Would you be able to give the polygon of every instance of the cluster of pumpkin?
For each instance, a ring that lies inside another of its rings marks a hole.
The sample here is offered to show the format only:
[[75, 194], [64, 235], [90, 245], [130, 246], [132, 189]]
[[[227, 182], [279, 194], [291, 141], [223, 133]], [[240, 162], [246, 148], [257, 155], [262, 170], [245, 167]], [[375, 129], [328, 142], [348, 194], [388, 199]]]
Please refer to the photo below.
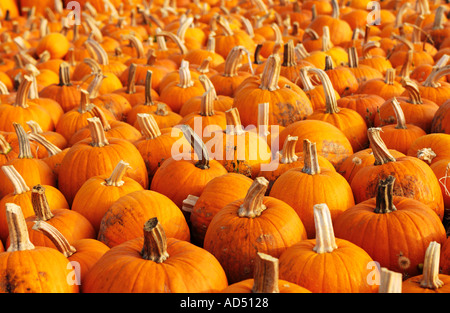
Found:
[[67, 9], [68, 1], [2, 0], [0, 38], [0, 287], [2, 292], [312, 292], [448, 292], [450, 285], [450, 244], [446, 232], [450, 195], [450, 29], [447, 17], [450, 7], [445, 1], [409, 0], [382, 0], [376, 23], [369, 23], [368, 0], [239, 1], [235, 0], [176, 1], [110, 0], [77, 1], [82, 11]]

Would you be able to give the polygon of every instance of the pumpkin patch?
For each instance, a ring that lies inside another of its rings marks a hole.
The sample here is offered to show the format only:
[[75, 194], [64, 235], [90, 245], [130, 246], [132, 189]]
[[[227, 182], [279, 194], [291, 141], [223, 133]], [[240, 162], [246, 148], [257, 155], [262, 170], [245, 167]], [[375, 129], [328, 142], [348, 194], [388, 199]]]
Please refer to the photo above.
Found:
[[48, 0], [0, 0], [0, 293], [178, 293], [182, 294], [357, 293], [449, 293], [450, 283], [450, 18], [449, 1], [412, 0], [371, 2], [367, 0], [221, 0], [100, 0], [84, 1]]

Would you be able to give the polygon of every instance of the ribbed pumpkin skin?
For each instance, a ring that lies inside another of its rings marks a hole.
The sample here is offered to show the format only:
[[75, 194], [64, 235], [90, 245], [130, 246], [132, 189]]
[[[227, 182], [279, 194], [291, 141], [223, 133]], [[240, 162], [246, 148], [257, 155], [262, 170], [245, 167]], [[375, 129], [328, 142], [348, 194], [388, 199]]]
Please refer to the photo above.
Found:
[[443, 283], [443, 287], [436, 289], [424, 288], [420, 286], [421, 280], [422, 282], [423, 275], [418, 275], [414, 277], [412, 277], [404, 281], [402, 285], [402, 293], [446, 293], [446, 294], [450, 293], [450, 275], [439, 274], [439, 278]]
[[[388, 213], [375, 213], [376, 202], [375, 198], [362, 202], [342, 213], [334, 222], [334, 228], [336, 237], [348, 240], [361, 247], [371, 256], [373, 260], [379, 262], [381, 267], [385, 267], [396, 272], [406, 273], [411, 277], [419, 274], [417, 265], [423, 262], [423, 257], [430, 242], [435, 241], [442, 244], [446, 238], [444, 227], [438, 216], [426, 205], [416, 200], [398, 196], [394, 196], [393, 201], [396, 211]], [[401, 268], [398, 258], [401, 254], [409, 259], [411, 265], [406, 269]]]
[[253, 261], [256, 256], [256, 251], [278, 258], [283, 251], [300, 240], [306, 239], [306, 231], [302, 222], [291, 207], [282, 201], [271, 197], [265, 197], [263, 201], [266, 208], [260, 216], [253, 218], [239, 217], [237, 212], [239, 207], [244, 203], [243, 199], [237, 200], [229, 204], [216, 213], [209, 226], [206, 232], [204, 242], [204, 248], [213, 254], [219, 261], [227, 274], [229, 284], [253, 277]]
[[95, 264], [86, 277], [83, 288], [83, 292], [88, 293], [181, 293], [218, 292], [227, 287], [227, 281], [224, 271], [216, 259], [209, 253], [203, 249], [183, 240], [179, 240], [172, 238], [167, 238], [167, 251], [169, 256], [162, 264], [143, 259], [141, 253], [144, 240], [139, 237], [112, 248]]
[[68, 278], [73, 275], [72, 268], [66, 269], [70, 261], [56, 249], [45, 247], [37, 247], [33, 250], [17, 251], [0, 253], [0, 293], [79, 293], [79, 286], [75, 284], [68, 284]]
[[297, 243], [284, 252], [279, 259], [280, 279], [284, 279], [304, 287], [314, 293], [372, 293], [377, 292], [378, 287], [375, 283], [371, 285], [367, 283], [369, 277], [374, 274], [375, 266], [372, 259], [365, 251], [347, 240], [336, 238], [337, 249], [330, 253], [316, 253], [313, 249], [316, 243], [316, 239], [304, 240]]
[[94, 147], [90, 145], [91, 139], [87, 138], [72, 146], [63, 159], [59, 171], [58, 180], [59, 188], [71, 205], [77, 192], [86, 180], [94, 176], [111, 173], [118, 162], [122, 160], [130, 165], [130, 168], [125, 175], [135, 180], [145, 188], [148, 188], [148, 178], [146, 166], [141, 156], [134, 145], [127, 140], [115, 138], [108, 138], [109, 144], [102, 147]]
[[[253, 283], [254, 285], [254, 279], [247, 279], [230, 285], [220, 292], [224, 293], [252, 293]], [[312, 293], [309, 290], [301, 286], [297, 285], [285, 280], [279, 280], [278, 283], [279, 293]]]
[[351, 185], [354, 195], [356, 204], [369, 199], [375, 197], [379, 180], [384, 179], [390, 175], [395, 176], [396, 182], [394, 189], [394, 195], [416, 199], [428, 205], [442, 220], [444, 213], [444, 204], [442, 195], [438, 180], [429, 166], [424, 162], [416, 158], [407, 156], [398, 158], [395, 162], [391, 162], [381, 165], [371, 165], [360, 169], [353, 178]]
[[98, 239], [110, 247], [116, 246], [128, 240], [142, 236], [142, 228], [138, 225], [143, 225], [148, 219], [157, 216], [166, 233], [167, 237], [190, 241], [190, 233], [187, 223], [181, 210], [167, 197], [161, 194], [151, 190], [143, 190], [130, 193], [120, 198], [116, 202], [115, 201], [104, 215], [101, 222], [98, 234]]

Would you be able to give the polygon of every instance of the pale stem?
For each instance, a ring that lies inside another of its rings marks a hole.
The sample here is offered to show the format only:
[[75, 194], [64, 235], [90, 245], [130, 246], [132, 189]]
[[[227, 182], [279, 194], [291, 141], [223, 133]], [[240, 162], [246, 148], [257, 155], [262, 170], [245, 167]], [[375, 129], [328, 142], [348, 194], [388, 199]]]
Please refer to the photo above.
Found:
[[243, 204], [239, 207], [238, 212], [238, 216], [240, 217], [255, 218], [261, 215], [266, 208], [266, 207], [263, 203], [264, 198], [268, 185], [268, 180], [263, 177], [257, 177], [252, 184], [249, 189], [243, 201]]
[[317, 253], [323, 253], [332, 252], [338, 248], [335, 238], [334, 231], [332, 223], [330, 211], [326, 203], [322, 203], [320, 204], [315, 204], [313, 207], [315, 228], [316, 234], [315, 241], [316, 239], [316, 244], [312, 249]]
[[6, 203], [6, 216], [9, 233], [10, 245], [7, 249], [8, 252], [32, 250], [36, 248], [31, 241], [29, 237], [28, 228], [22, 210], [20, 206], [13, 203]]

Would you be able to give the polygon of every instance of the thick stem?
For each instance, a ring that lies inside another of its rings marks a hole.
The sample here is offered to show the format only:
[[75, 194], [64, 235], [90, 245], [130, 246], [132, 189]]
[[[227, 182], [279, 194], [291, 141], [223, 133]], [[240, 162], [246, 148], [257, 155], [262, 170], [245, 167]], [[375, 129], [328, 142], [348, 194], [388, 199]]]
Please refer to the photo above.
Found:
[[396, 73], [394, 68], [389, 68], [386, 70], [385, 77], [385, 84], [390, 85], [394, 85], [394, 84]]
[[331, 0], [332, 10], [331, 17], [335, 19], [339, 19], [340, 17], [340, 9], [339, 4], [337, 0]]
[[98, 117], [100, 119], [101, 123], [103, 126], [103, 130], [106, 132], [110, 130], [111, 130], [111, 126], [106, 117], [105, 113], [99, 107], [94, 105], [92, 108], [91, 113], [92, 113], [94, 117]]
[[160, 136], [161, 132], [159, 127], [155, 119], [151, 114], [144, 113], [141, 113], [137, 114], [137, 120], [142, 134], [147, 140], [154, 139]]
[[96, 147], [102, 147], [109, 144], [102, 124], [100, 119], [97, 117], [93, 117], [87, 119], [89, 131], [90, 131], [90, 137], [92, 138], [91, 142], [91, 146]]
[[241, 57], [243, 53], [247, 52], [247, 50], [242, 46], [236, 46], [232, 48], [225, 61], [224, 68], [222, 75], [226, 77], [233, 77], [238, 75], [238, 70], [240, 65]]
[[54, 217], [53, 213], [52, 213], [49, 205], [47, 199], [45, 192], [45, 187], [41, 185], [37, 185], [32, 188], [32, 194], [31, 199], [34, 212], [37, 220], [40, 220], [47, 221]]
[[373, 127], [368, 129], [368, 136], [370, 144], [370, 149], [371, 147], [375, 160], [374, 165], [380, 165], [385, 164], [389, 162], [395, 162], [396, 160], [390, 153], [388, 149], [383, 141], [380, 136], [381, 128]]
[[24, 129], [20, 124], [14, 122], [13, 124], [17, 137], [19, 144], [19, 153], [18, 158], [21, 159], [27, 158], [29, 159], [33, 158], [33, 154], [32, 153], [30, 143], [27, 134]]
[[241, 217], [254, 218], [260, 216], [266, 207], [263, 203], [265, 193], [268, 187], [268, 180], [263, 177], [257, 177], [252, 184], [249, 189], [244, 199], [243, 204], [239, 207], [238, 212], [238, 216]]
[[135, 80], [137, 68], [137, 64], [133, 63], [129, 66], [129, 68], [128, 77], [126, 93], [129, 94], [134, 94], [136, 93], [136, 89]]
[[435, 17], [432, 28], [433, 30], [444, 29], [444, 15], [446, 8], [442, 5], [438, 7], [435, 12]]
[[295, 54], [295, 49], [293, 40], [289, 40], [285, 45], [284, 43], [283, 60], [282, 66], [287, 67], [293, 67], [297, 65]]
[[18, 171], [15, 169], [13, 165], [4, 165], [3, 167], [2, 165], [2, 170], [7, 178], [11, 183], [13, 186], [14, 191], [14, 195], [17, 195], [25, 193], [29, 191], [30, 189], [27, 185], [25, 181]]
[[325, 58], [325, 66], [324, 70], [326, 71], [333, 70], [334, 68], [333, 61], [330, 55], [326, 55]]
[[33, 225], [32, 229], [43, 233], [46, 237], [50, 239], [55, 246], [57, 250], [63, 254], [64, 256], [69, 257], [77, 252], [75, 247], [70, 244], [70, 243], [58, 229], [50, 224], [42, 220], [37, 220]]
[[206, 74], [210, 72], [209, 66], [212, 60], [213, 59], [209, 56], [203, 60], [199, 65], [196, 70], [200, 73], [202, 74]]
[[104, 76], [102, 72], [98, 72], [93, 75], [95, 75], [93, 79], [89, 85], [87, 89], [90, 99], [94, 99], [98, 97], [99, 93], [99, 90], [105, 76]]
[[205, 91], [210, 90], [210, 92], [214, 94], [214, 95], [213, 99], [217, 100], [218, 98], [218, 94], [217, 96], [216, 90], [213, 84], [210, 79], [205, 75], [203, 74], [199, 76], [199, 80], [203, 87]]
[[57, 155], [57, 154], [62, 152], [62, 150], [47, 139], [43, 136], [37, 133], [32, 133], [28, 134], [29, 139], [35, 141], [41, 145], [45, 148], [47, 152], [49, 157], [52, 156]]
[[152, 261], [157, 263], [161, 263], [168, 259], [169, 255], [167, 251], [167, 238], [164, 230], [156, 217], [150, 219], [145, 223], [144, 228], [144, 242], [143, 247], [141, 251], [141, 255], [143, 259]]
[[304, 31], [304, 33], [308, 35], [312, 40], [319, 40], [320, 38], [320, 37], [315, 30], [314, 30], [310, 28], [306, 28]]
[[9, 233], [10, 245], [7, 249], [8, 252], [31, 250], [35, 249], [35, 247], [30, 240], [29, 236], [28, 229], [21, 207], [13, 203], [6, 203], [6, 216]]
[[385, 180], [380, 180], [377, 190], [376, 202], [376, 206], [374, 210], [375, 213], [388, 213], [396, 211], [396, 209], [393, 203], [393, 198], [394, 194], [393, 192], [395, 180], [395, 176], [390, 175]]
[[145, 103], [143, 104], [151, 106], [155, 104], [154, 103], [152, 97], [152, 76], [153, 72], [150, 70], [148, 70], [146, 75], [145, 86]]
[[271, 54], [266, 61], [264, 69], [261, 78], [261, 83], [259, 87], [260, 89], [265, 90], [273, 91], [279, 89], [278, 83], [280, 75], [281, 66], [281, 62], [279, 54]]
[[320, 174], [321, 170], [319, 164], [318, 156], [317, 152], [316, 143], [313, 143], [309, 140], [304, 138], [303, 143], [303, 147], [304, 167], [302, 168], [302, 172], [312, 175]]
[[237, 108], [231, 108], [225, 112], [226, 116], [226, 120], [227, 126], [226, 132], [227, 134], [236, 135], [241, 135], [245, 133], [245, 131], [240, 118], [239, 112]]
[[421, 159], [421, 160], [426, 162], [429, 164], [431, 164], [432, 160], [437, 156], [435, 152], [430, 148], [422, 148], [417, 151], [417, 158]]
[[263, 102], [258, 105], [258, 119], [257, 123], [258, 127], [258, 131], [259, 135], [266, 138], [270, 134], [269, 129], [269, 114], [270, 104], [267, 102]]
[[83, 89], [81, 89], [80, 92], [80, 104], [78, 109], [78, 113], [83, 114], [92, 110], [93, 106], [93, 105], [90, 100], [90, 96], [89, 92]]
[[201, 138], [197, 135], [191, 127], [187, 125], [181, 125], [180, 127], [182, 131], [185, 138], [187, 139], [196, 155], [199, 160], [195, 165], [197, 168], [204, 169], [210, 169], [208, 151], [206, 146], [203, 142]]
[[333, 45], [331, 41], [330, 31], [328, 26], [324, 26], [323, 28], [322, 43], [322, 50], [323, 52], [327, 52], [329, 50], [333, 47]]
[[281, 152], [281, 156], [280, 161], [283, 164], [288, 164], [296, 162], [298, 159], [298, 157], [296, 153], [296, 146], [298, 139], [298, 137], [296, 137], [288, 135], [284, 143], [283, 148]]
[[380, 270], [380, 285], [378, 294], [379, 293], [402, 293], [402, 274], [386, 269], [388, 268], [382, 267]]
[[448, 66], [440, 67], [440, 68], [435, 66], [434, 65], [433, 70], [422, 84], [422, 86], [428, 87], [432, 87], [436, 88], [442, 86], [439, 82], [440, 78], [442, 77], [450, 74], [450, 65], [446, 65]]
[[394, 97], [391, 102], [391, 103], [393, 107], [397, 122], [396, 129], [407, 129], [406, 123], [405, 116], [398, 100]]
[[177, 31], [177, 35], [179, 39], [180, 37], [181, 42], [185, 42], [185, 34], [188, 28], [190, 27], [194, 20], [193, 17], [188, 17], [181, 23]]
[[224, 33], [225, 36], [231, 36], [235, 34], [229, 24], [228, 20], [227, 20], [223, 17], [221, 15], [217, 15], [216, 19], [217, 25], [219, 25], [222, 29]]
[[145, 54], [145, 52], [143, 44], [136, 36], [132, 35], [127, 35], [122, 38], [125, 40], [129, 40], [130, 44], [135, 50], [136, 52], [136, 56], [138, 59], [142, 59], [146, 57]]
[[0, 154], [6, 155], [7, 154], [11, 151], [12, 151], [12, 149], [11, 145], [10, 145], [2, 134], [0, 134]]
[[109, 57], [107, 53], [101, 45], [96, 41], [92, 39], [88, 39], [87, 41], [86, 39], [86, 45], [88, 45], [92, 50], [95, 54], [97, 62], [102, 65], [108, 65], [109, 63]]
[[402, 81], [402, 86], [408, 91], [409, 97], [409, 102], [412, 104], [422, 104], [423, 102], [421, 97], [419, 88], [416, 82], [409, 78], [403, 78]]
[[279, 260], [276, 258], [264, 253], [257, 252], [257, 256], [255, 264], [254, 275], [254, 282], [252, 290], [252, 293], [279, 293], [279, 288], [278, 284], [279, 278]]
[[131, 168], [129, 164], [122, 160], [118, 162], [118, 163], [109, 177], [105, 180], [105, 184], [108, 186], [112, 186], [119, 187], [123, 185], [124, 183], [123, 178], [129, 168]]
[[158, 36], [163, 36], [168, 38], [174, 42], [175, 42], [179, 49], [181, 54], [184, 55], [186, 55], [188, 51], [187, 47], [184, 44], [176, 35], [170, 32], [161, 30], [161, 31], [156, 33], [155, 35]]
[[24, 108], [28, 108], [27, 100], [28, 98], [29, 91], [33, 82], [31, 77], [24, 75], [21, 82], [20, 83], [18, 89], [16, 93], [16, 97], [13, 105], [16, 106]]
[[348, 49], [348, 66], [351, 68], [357, 68], [359, 63], [358, 60], [358, 55], [356, 47], [353, 46]]
[[201, 101], [201, 106], [200, 115], [205, 116], [212, 116], [215, 114], [214, 111], [214, 98], [215, 94], [213, 90], [209, 89], [202, 94]]
[[326, 203], [324, 203], [313, 205], [314, 219], [316, 235], [316, 244], [312, 249], [317, 253], [323, 253], [332, 252], [338, 248], [336, 242], [331, 217], [330, 211]]
[[199, 198], [200, 197], [189, 194], [185, 200], [183, 200], [181, 210], [189, 214], [191, 213], [195, 205]]
[[184, 59], [181, 63], [179, 70], [179, 83], [176, 85], [182, 88], [188, 88], [193, 86], [194, 82], [191, 77], [191, 74], [189, 66], [189, 62], [185, 60]]
[[42, 134], [43, 132], [42, 128], [40, 126], [36, 121], [32, 120], [28, 121], [26, 123], [29, 127], [31, 131], [31, 133], [38, 134]]
[[439, 275], [440, 255], [440, 251], [441, 245], [435, 241], [431, 241], [427, 249], [425, 254], [425, 258], [423, 268], [423, 276], [420, 285], [423, 288], [433, 289], [437, 289], [441, 288], [444, 284], [442, 280], [440, 280]]
[[331, 81], [329, 77], [324, 70], [323, 70], [316, 68], [309, 68], [309, 72], [311, 72], [317, 75], [322, 83], [323, 88], [325, 97], [325, 104], [326, 108], [325, 112], [328, 114], [334, 114], [339, 113], [340, 109], [338, 108], [336, 94]]

